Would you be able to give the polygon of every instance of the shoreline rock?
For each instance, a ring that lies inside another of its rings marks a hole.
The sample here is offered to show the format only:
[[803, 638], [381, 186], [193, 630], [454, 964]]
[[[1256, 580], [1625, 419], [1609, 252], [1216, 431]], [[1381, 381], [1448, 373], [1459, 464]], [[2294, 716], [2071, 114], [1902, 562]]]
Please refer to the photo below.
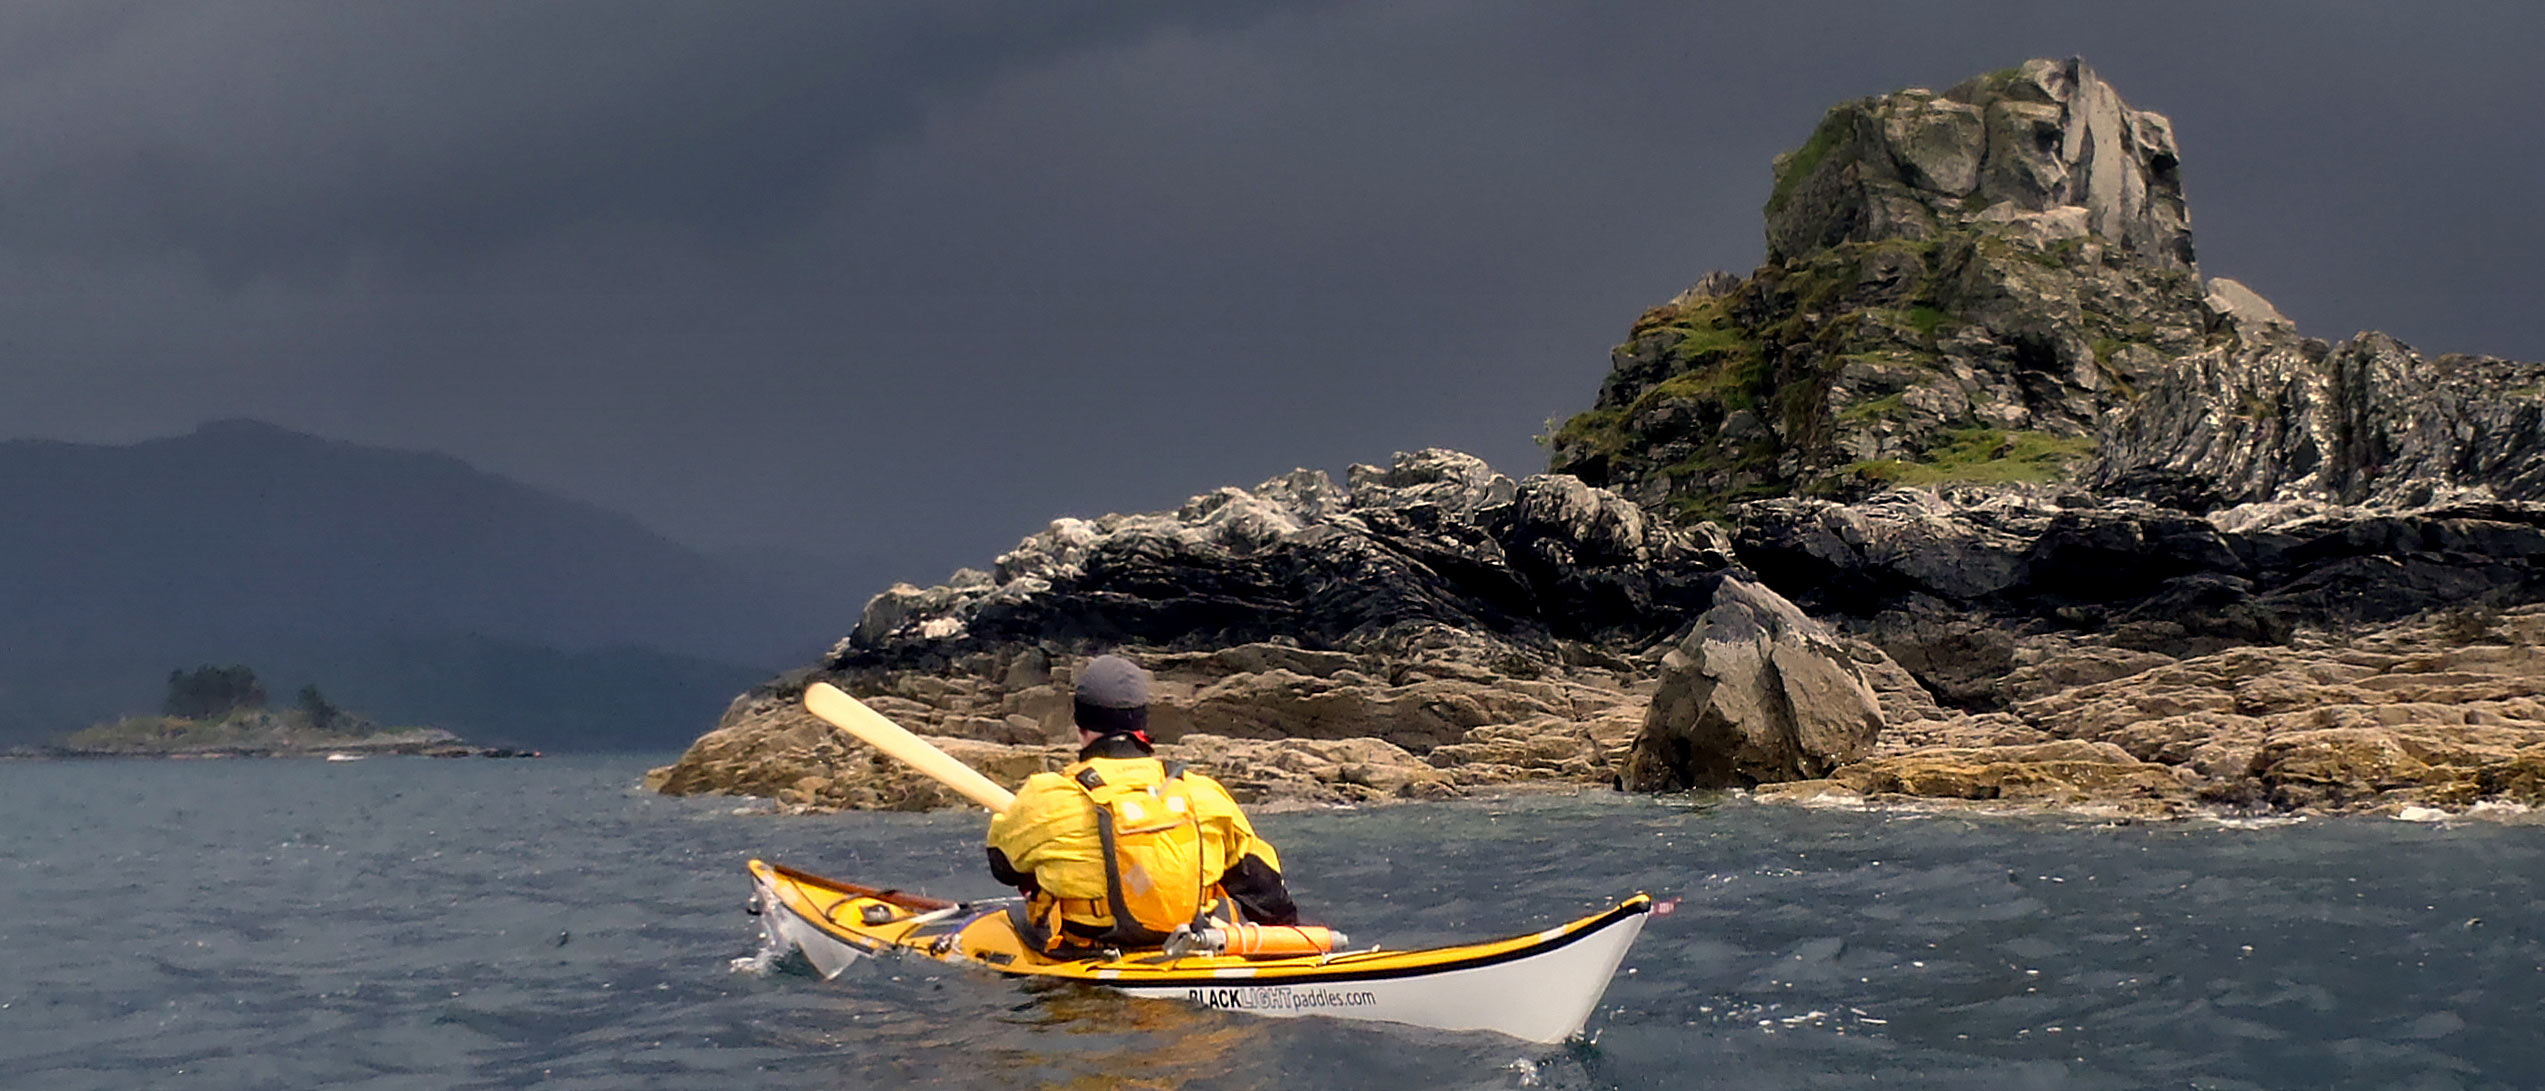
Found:
[[[2076, 687], [2055, 687], [2004, 712], [1974, 714], [1927, 703], [1917, 719], [1888, 719], [1867, 753], [1806, 775], [1743, 784], [1762, 802], [1969, 803], [2016, 809], [2168, 819], [2203, 814], [2464, 812], [2476, 806], [2545, 808], [2545, 605], [2499, 611], [2435, 611], [2349, 638], [2305, 632], [2284, 646], [2247, 646], [2184, 659], [2121, 654], [2088, 643], [2048, 651], [2030, 668], [2042, 675], [2098, 678]], [[1520, 789], [1615, 790], [1646, 730], [1656, 682], [1630, 692], [1578, 683], [1585, 715], [1479, 725], [1422, 755], [1377, 738], [1241, 738], [1191, 731], [1161, 745], [1160, 754], [1213, 772], [1249, 805], [1348, 805], [1461, 798]], [[787, 693], [768, 688], [738, 699], [722, 724], [674, 764], [648, 773], [646, 787], [674, 794], [706, 792], [764, 796], [793, 811], [920, 810], [963, 804], [956, 796], [811, 719]], [[1067, 763], [1074, 743], [997, 741], [924, 732], [935, 743], [1006, 785]], [[1876, 698], [1893, 711], [1907, 704], [1901, 671]], [[1852, 650], [1877, 661], [1882, 653], [1859, 643]]]
[[[1161, 755], [1213, 773], [1241, 802], [1325, 804], [1456, 798], [1478, 789], [1554, 782], [1607, 786], [1641, 725], [1652, 682], [1625, 683], [1597, 668], [1520, 680], [1502, 678], [1456, 662], [1399, 665], [1395, 681], [1339, 667], [1322, 676], [1294, 671], [1301, 650], [1280, 645], [1249, 645], [1210, 653], [1164, 653], [1118, 646], [1157, 673], [1151, 722]], [[956, 796], [811, 717], [799, 705], [807, 674], [738, 697], [718, 725], [672, 765], [650, 771], [645, 786], [671, 794], [710, 792], [765, 796], [804, 810], [919, 809], [961, 804]], [[902, 674], [840, 679], [873, 708], [1008, 787], [1071, 761], [1077, 746], [1066, 694], [1073, 670], [1091, 656], [1041, 657], [1032, 684], [1013, 690], [1001, 684], [1015, 672], [979, 677]], [[1390, 735], [1416, 738], [1421, 753], [1391, 740]], [[901, 696], [926, 692], [934, 704]]]

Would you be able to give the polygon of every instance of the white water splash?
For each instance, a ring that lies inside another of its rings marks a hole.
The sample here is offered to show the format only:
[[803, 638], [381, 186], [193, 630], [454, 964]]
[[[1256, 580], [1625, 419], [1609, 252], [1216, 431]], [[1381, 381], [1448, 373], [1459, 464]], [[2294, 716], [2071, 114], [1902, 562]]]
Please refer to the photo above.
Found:
[[2224, 829], [2241, 830], [2261, 830], [2298, 825], [2308, 821], [2307, 817], [2299, 815], [2275, 816], [2238, 816], [2216, 815], [2196, 819]]
[[760, 932], [758, 948], [750, 955], [732, 959], [729, 964], [730, 972], [754, 976], [767, 976], [775, 972], [786, 958], [793, 953], [793, 945], [777, 935], [775, 930], [763, 927]]

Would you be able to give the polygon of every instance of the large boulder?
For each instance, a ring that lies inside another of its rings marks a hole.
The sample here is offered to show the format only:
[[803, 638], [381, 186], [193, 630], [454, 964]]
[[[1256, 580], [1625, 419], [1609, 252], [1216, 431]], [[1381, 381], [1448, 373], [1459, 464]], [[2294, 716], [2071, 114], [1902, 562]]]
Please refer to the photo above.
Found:
[[1735, 575], [1720, 580], [1712, 604], [1664, 658], [1661, 683], [1621, 773], [1625, 788], [1648, 791], [1732, 787], [1820, 777], [1869, 750], [1882, 726], [1880, 703], [1844, 645], [1785, 598]]

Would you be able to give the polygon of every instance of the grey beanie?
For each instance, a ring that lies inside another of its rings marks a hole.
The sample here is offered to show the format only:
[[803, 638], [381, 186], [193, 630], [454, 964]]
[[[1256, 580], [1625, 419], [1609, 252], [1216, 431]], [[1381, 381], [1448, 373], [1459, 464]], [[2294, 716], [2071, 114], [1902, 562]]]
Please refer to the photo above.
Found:
[[1079, 727], [1102, 734], [1139, 732], [1145, 728], [1146, 710], [1150, 700], [1150, 674], [1129, 660], [1116, 655], [1104, 655], [1091, 660], [1078, 672], [1075, 686], [1074, 719]]
[[1129, 660], [1117, 655], [1106, 654], [1089, 661], [1078, 673], [1075, 685], [1075, 696], [1078, 701], [1104, 708], [1143, 708], [1150, 703], [1150, 673]]

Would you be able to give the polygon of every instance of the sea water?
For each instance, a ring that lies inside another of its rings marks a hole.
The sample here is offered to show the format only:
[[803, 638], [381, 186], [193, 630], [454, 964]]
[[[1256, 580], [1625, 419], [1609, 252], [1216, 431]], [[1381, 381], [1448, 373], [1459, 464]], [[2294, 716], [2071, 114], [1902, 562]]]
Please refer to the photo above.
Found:
[[793, 960], [758, 960], [742, 862], [756, 855], [829, 875], [959, 897], [998, 894], [980, 866], [978, 814], [774, 816], [735, 798], [664, 799], [635, 788], [644, 756], [535, 760], [0, 762], [0, 1085], [9, 1088], [274, 1088], [1337, 1087], [2527, 1088], [2545, 1086], [2545, 828], [2514, 822], [2105, 823], [2063, 818], [1806, 810], [1725, 797], [1651, 798], [1602, 793], [1261, 815], [1303, 908], [1363, 940], [1400, 948], [1537, 930], [1643, 889], [1678, 905], [1651, 920], [1580, 1040], [1563, 1046], [1320, 1018], [1269, 1019], [1076, 988], [1040, 988], [913, 959], [870, 959], [825, 982]]

